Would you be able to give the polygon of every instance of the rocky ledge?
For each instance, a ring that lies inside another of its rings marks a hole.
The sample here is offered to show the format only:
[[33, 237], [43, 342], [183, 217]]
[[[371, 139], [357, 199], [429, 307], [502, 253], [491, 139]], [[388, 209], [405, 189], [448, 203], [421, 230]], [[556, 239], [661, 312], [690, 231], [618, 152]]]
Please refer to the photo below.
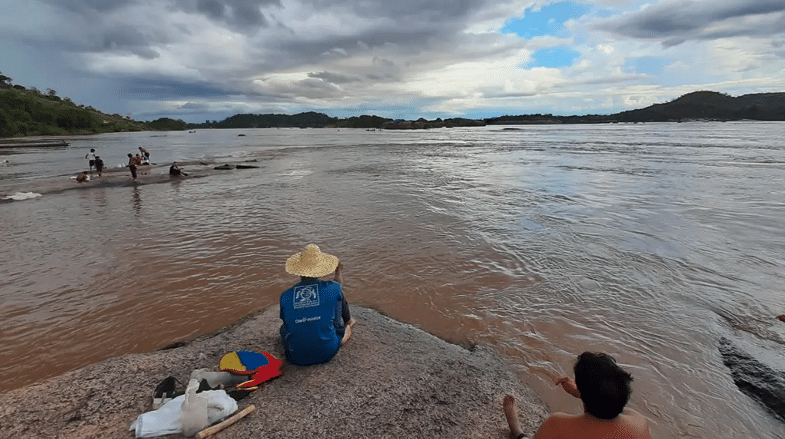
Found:
[[[253, 403], [257, 410], [214, 436], [221, 439], [326, 437], [347, 438], [508, 438], [508, 431], [501, 407], [502, 396], [509, 392], [518, 398], [521, 420], [525, 431], [534, 431], [547, 414], [547, 409], [531, 390], [521, 384], [498, 357], [485, 347], [479, 346], [469, 349], [448, 343], [412, 326], [391, 319], [373, 310], [352, 306], [353, 317], [358, 320], [353, 336], [332, 361], [324, 365], [301, 367], [284, 364], [282, 376], [267, 383], [238, 402], [240, 410]], [[153, 389], [163, 378], [172, 375], [185, 383], [194, 369], [216, 368], [222, 355], [232, 350], [263, 350], [283, 359], [283, 349], [278, 337], [278, 306], [250, 315], [229, 327], [159, 351], [114, 357], [23, 388], [0, 394], [0, 438], [134, 438], [128, 426], [140, 414], [150, 410]], [[162, 436], [175, 439], [181, 435]]]

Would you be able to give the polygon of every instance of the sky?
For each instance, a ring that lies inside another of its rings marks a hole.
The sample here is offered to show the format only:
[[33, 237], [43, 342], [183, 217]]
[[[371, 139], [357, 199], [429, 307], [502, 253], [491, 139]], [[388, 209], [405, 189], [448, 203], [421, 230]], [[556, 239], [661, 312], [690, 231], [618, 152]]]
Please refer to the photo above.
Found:
[[750, 93], [785, 92], [785, 0], [581, 0], [563, 1], [497, 0], [87, 0], [0, 0], [0, 71], [16, 84], [48, 90], [99, 110], [145, 120], [168, 117], [194, 123], [223, 119], [238, 113], [287, 114], [315, 111], [342, 118], [369, 114], [396, 119], [468, 117], [474, 119], [506, 115], [549, 113], [557, 115], [608, 114], [666, 102], [693, 91], [712, 90], [736, 96]]

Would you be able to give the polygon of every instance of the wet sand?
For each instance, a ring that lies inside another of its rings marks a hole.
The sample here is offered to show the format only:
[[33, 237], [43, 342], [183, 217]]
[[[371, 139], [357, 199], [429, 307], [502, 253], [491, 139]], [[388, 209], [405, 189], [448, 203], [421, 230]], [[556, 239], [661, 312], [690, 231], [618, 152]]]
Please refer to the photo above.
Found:
[[[177, 163], [187, 175], [177, 176], [169, 176], [169, 164], [156, 164], [137, 166], [137, 178], [133, 178], [128, 167], [103, 169], [101, 177], [95, 169], [91, 172], [84, 171], [89, 177], [89, 181], [79, 182], [75, 178], [83, 171], [73, 172], [73, 174], [44, 177], [36, 179], [34, 192], [44, 195], [62, 193], [66, 191], [100, 188], [136, 186], [176, 181], [204, 177], [214, 173], [241, 172], [243, 166], [249, 167], [256, 166], [252, 163], [242, 163], [230, 164], [224, 169], [215, 169], [218, 164], [202, 162]], [[19, 191], [25, 193], [30, 191], [30, 184], [26, 182], [18, 182], [6, 185], [4, 197]], [[0, 197], [0, 202], [14, 201]]]
[[[219, 434], [221, 438], [358, 437], [388, 438], [397, 437], [507, 438], [508, 432], [501, 406], [503, 396], [508, 393], [517, 396], [521, 421], [525, 431], [531, 433], [547, 414], [545, 406], [530, 389], [521, 384], [500, 359], [484, 346], [463, 347], [448, 343], [412, 326], [393, 320], [370, 309], [352, 306], [352, 314], [358, 320], [353, 336], [332, 361], [324, 365], [301, 367], [284, 364], [282, 376], [266, 384], [238, 402], [240, 411], [253, 403], [257, 410]], [[278, 336], [278, 307], [274, 306], [250, 315], [230, 326], [178, 346], [149, 353], [118, 356], [0, 395], [0, 437], [51, 438], [134, 438], [128, 427], [139, 414], [150, 410], [152, 389], [166, 376], [172, 375], [185, 384], [193, 369], [216, 367], [222, 354], [234, 350], [265, 350], [283, 359], [283, 349]]]

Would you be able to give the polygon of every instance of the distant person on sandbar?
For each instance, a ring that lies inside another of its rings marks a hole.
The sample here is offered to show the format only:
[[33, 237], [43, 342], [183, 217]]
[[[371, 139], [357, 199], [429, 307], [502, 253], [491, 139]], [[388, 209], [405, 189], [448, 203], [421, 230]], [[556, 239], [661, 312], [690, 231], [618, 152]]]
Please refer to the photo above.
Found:
[[89, 168], [89, 172], [92, 173], [93, 166], [95, 165], [95, 160], [96, 156], [95, 153], [95, 149], [90, 148], [90, 152], [84, 157], [88, 160]]
[[149, 152], [147, 149], [140, 146], [139, 149], [143, 157], [143, 161], [147, 162], [145, 163], [148, 164], [149, 164], [150, 153]]
[[102, 159], [98, 156], [95, 156], [95, 167], [99, 177], [103, 176], [102, 175], [102, 171], [104, 167], [104, 163]]
[[135, 179], [137, 178], [136, 167], [137, 163], [137, 157], [135, 157], [130, 153], [128, 154], [129, 160], [128, 166], [131, 172], [132, 178]]
[[[280, 317], [282, 321], [280, 333], [288, 361], [293, 364], [303, 366], [329, 362], [352, 335], [352, 328], [356, 322], [351, 316], [347, 302], [342, 292], [342, 278], [341, 274], [343, 267], [336, 256], [323, 253], [317, 245], [309, 244], [304, 250], [290, 257], [286, 262], [285, 268], [287, 273], [300, 276], [300, 282], [285, 291], [280, 298]], [[334, 280], [328, 281], [318, 279], [334, 272]]]
[[182, 169], [178, 166], [176, 162], [172, 162], [174, 163], [170, 166], [169, 172], [170, 176], [186, 176], [189, 175], [182, 171]]
[[[584, 412], [581, 416], [562, 413], [553, 413], [546, 419], [531, 439], [577, 438], [586, 439], [650, 439], [649, 427], [647, 418], [630, 408], [625, 408], [631, 393], [631, 375], [618, 366], [612, 356], [602, 353], [584, 352], [578, 356], [574, 369], [575, 380], [565, 377], [558, 379], [555, 384], [562, 386], [565, 391], [583, 402]], [[503, 409], [510, 429], [510, 438], [520, 439], [527, 437], [521, 428], [518, 418], [516, 403], [514, 397], [507, 395], [504, 399]]]

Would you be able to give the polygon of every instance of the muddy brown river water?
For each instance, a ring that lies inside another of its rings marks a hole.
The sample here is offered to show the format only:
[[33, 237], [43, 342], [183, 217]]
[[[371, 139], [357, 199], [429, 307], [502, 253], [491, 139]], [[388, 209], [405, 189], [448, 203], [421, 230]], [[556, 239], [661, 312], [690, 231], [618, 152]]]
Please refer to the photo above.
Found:
[[[655, 437], [783, 438], [785, 425], [735, 386], [717, 348], [722, 336], [775, 370], [785, 371], [785, 324], [775, 318], [785, 312], [785, 143], [785, 123], [721, 123], [494, 127], [401, 132], [336, 129], [205, 130], [196, 132], [130, 133], [71, 138], [68, 148], [0, 148], [0, 198], [32, 192], [41, 197], [0, 203], [0, 390], [16, 388], [110, 356], [157, 349], [171, 342], [219, 328], [250, 312], [276, 303], [280, 293], [296, 280], [282, 270], [287, 257], [313, 242], [345, 263], [345, 292], [350, 302], [371, 307], [454, 342], [488, 344], [512, 363], [519, 376], [539, 393], [553, 411], [580, 412], [581, 406], [549, 382], [569, 372], [575, 356], [586, 349], [613, 353], [635, 378], [631, 406], [650, 418]], [[105, 180], [78, 185], [70, 178], [87, 165], [83, 157], [93, 147], [111, 169]], [[154, 166], [133, 185], [120, 164], [141, 145], [150, 150]], [[175, 160], [182, 163], [190, 178], [169, 180], [166, 166]], [[250, 164], [258, 168], [216, 171], [214, 165]]]

